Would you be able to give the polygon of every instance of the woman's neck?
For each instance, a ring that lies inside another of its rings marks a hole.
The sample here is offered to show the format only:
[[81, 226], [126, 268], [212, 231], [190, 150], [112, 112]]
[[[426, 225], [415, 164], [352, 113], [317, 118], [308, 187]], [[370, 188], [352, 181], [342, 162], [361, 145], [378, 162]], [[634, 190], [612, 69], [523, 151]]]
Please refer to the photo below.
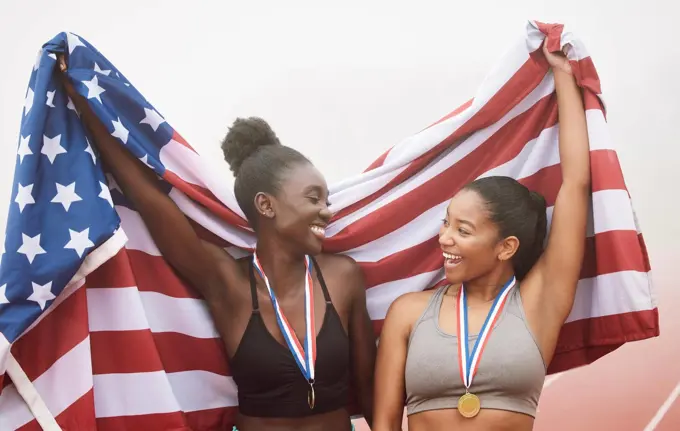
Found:
[[283, 243], [275, 239], [265, 240], [258, 238], [256, 249], [258, 259], [263, 270], [269, 281], [271, 287], [278, 297], [283, 297], [293, 292], [298, 292], [304, 287], [305, 267], [305, 256], [298, 252], [292, 250]]
[[483, 276], [464, 283], [466, 293], [468, 300], [475, 303], [492, 301], [514, 274], [511, 265], [499, 265], [497, 268]]

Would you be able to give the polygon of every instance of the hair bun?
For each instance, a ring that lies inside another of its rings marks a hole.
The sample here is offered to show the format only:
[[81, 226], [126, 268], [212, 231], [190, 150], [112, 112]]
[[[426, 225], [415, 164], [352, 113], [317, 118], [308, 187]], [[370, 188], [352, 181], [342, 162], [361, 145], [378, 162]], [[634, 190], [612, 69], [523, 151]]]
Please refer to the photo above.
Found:
[[268, 146], [281, 145], [279, 139], [266, 121], [258, 117], [249, 117], [247, 118], [237, 118], [232, 125], [229, 130], [221, 145], [225, 159], [229, 165], [232, 172], [237, 175], [244, 161], [257, 152], [260, 148]]

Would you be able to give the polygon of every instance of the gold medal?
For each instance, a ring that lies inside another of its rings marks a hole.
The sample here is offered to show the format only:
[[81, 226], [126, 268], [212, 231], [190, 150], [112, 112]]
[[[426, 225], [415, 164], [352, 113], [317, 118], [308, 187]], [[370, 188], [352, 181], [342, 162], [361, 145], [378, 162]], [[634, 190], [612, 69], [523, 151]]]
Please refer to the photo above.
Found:
[[461, 415], [467, 418], [471, 418], [476, 416], [479, 413], [481, 406], [479, 398], [475, 395], [467, 392], [459, 398], [458, 404], [457, 408]]
[[315, 406], [315, 395], [314, 388], [312, 383], [310, 383], [310, 389], [308, 393], [308, 404], [311, 410], [312, 409], [313, 410]]

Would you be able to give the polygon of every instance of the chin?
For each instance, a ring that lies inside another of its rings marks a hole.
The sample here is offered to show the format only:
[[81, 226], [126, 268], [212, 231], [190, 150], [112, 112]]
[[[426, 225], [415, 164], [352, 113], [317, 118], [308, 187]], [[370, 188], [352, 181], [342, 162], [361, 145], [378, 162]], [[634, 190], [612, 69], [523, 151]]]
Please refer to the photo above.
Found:
[[304, 253], [308, 255], [315, 256], [321, 254], [323, 250], [323, 242], [315, 237], [309, 241], [304, 244]]

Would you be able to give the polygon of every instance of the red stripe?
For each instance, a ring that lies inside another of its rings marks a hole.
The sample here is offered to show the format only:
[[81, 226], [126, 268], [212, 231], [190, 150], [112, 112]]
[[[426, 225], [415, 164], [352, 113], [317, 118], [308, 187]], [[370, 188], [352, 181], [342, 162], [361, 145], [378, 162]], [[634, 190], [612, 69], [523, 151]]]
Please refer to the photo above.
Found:
[[211, 191], [200, 186], [186, 182], [173, 172], [167, 169], [163, 175], [163, 179], [170, 183], [176, 188], [195, 201], [206, 207], [209, 212], [217, 216], [229, 224], [243, 228], [248, 226], [246, 221], [230, 209], [221, 203], [214, 195]]
[[173, 130], [173, 135], [172, 140], [173, 140], [188, 148], [194, 152], [196, 153], [196, 152], [190, 144], [175, 130]]
[[[457, 343], [458, 356], [459, 360], [459, 374], [461, 378], [461, 381], [466, 382], [465, 375], [465, 371], [463, 367], [463, 361], [459, 359], [463, 357], [462, 347], [463, 343]], [[462, 296], [458, 295], [456, 303], [457, 303], [456, 309], [457, 321], [457, 327], [459, 327], [458, 333], [459, 335], [459, 339], [465, 338], [459, 334], [461, 333], [460, 327], [462, 304]]]
[[237, 407], [226, 407], [185, 413], [179, 412], [103, 418], [97, 418], [96, 422], [98, 431], [140, 430], [149, 431], [204, 431], [231, 430], [237, 413]]
[[152, 333], [148, 330], [129, 330], [127, 331], [108, 331], [94, 332], [90, 334], [92, 349], [93, 374], [154, 372], [163, 370], [168, 373], [180, 372], [196, 370], [206, 371], [225, 376], [231, 375], [227, 360], [227, 356], [220, 338], [198, 338], [178, 333], [167, 332], [161, 333]]
[[80, 288], [67, 298], [31, 330], [11, 346], [11, 351], [28, 376], [29, 380], [34, 380], [44, 373], [62, 356], [71, 350], [89, 335], [86, 293], [85, 288]]

